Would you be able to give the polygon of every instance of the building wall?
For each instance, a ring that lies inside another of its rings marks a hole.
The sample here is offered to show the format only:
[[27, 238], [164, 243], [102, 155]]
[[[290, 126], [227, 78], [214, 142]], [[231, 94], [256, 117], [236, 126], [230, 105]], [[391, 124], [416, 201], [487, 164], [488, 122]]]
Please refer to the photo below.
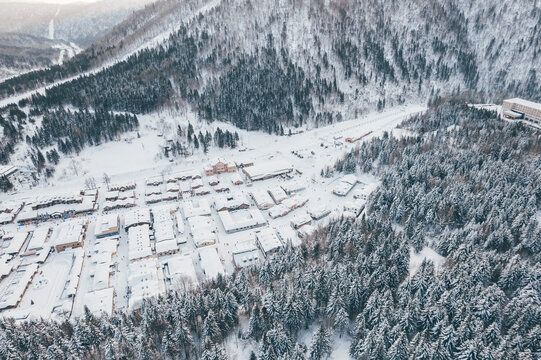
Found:
[[541, 110], [530, 107], [522, 104], [518, 104], [510, 101], [504, 100], [502, 107], [505, 110], [511, 110], [520, 112], [525, 114], [525, 117], [529, 120], [531, 120], [537, 122], [541, 122]]
[[82, 247], [84, 243], [84, 241], [80, 241], [82, 242], [75, 242], [60, 244], [56, 245], [56, 251], [59, 252], [65, 251], [68, 248], [75, 248]]

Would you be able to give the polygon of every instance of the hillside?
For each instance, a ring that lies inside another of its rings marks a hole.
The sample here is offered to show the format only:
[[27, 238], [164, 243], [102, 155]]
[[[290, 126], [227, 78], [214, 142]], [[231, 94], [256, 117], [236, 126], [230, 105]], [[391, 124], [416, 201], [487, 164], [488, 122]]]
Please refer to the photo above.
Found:
[[[283, 127], [296, 128], [308, 123], [315, 126], [356, 118], [367, 111], [410, 102], [423, 103], [436, 101], [439, 97], [460, 93], [469, 93], [472, 101], [499, 101], [506, 96], [522, 96], [537, 101], [541, 93], [538, 78], [541, 64], [536, 59], [539, 49], [541, 10], [537, 4], [490, 0], [490, 6], [471, 5], [459, 0], [444, 0], [397, 2], [374, 0], [363, 2], [288, 1], [262, 1], [257, 4], [246, 0], [191, 0], [186, 2], [166, 1], [149, 5], [113, 29], [111, 33], [64, 64], [10, 79], [0, 84], [0, 94], [7, 103], [10, 96], [49, 84], [53, 85], [32, 94], [31, 98], [20, 103], [22, 111], [27, 114], [65, 107], [136, 114], [149, 114], [168, 109], [197, 113], [198, 120], [228, 122], [244, 129], [280, 134]], [[27, 134], [22, 129], [19, 138], [25, 138]]]

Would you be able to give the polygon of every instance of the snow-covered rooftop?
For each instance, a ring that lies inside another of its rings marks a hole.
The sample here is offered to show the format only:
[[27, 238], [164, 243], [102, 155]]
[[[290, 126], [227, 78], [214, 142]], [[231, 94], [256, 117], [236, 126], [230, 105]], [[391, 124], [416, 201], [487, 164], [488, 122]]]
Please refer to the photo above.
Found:
[[508, 102], [517, 104], [529, 107], [533, 109], [540, 110], [541, 110], [541, 103], [537, 103], [523, 99], [519, 98], [514, 98], [510, 99], [504, 100], [504, 102]]
[[201, 266], [205, 275], [207, 279], [215, 279], [220, 274], [225, 274], [225, 270], [217, 252], [216, 248], [212, 247], [208, 247], [199, 249], [199, 254], [201, 261]]
[[226, 232], [229, 233], [246, 230], [259, 226], [263, 226], [267, 224], [267, 222], [260, 211], [255, 208], [251, 208], [246, 210], [240, 210], [233, 212], [226, 210], [219, 211], [218, 214]]
[[152, 254], [149, 235], [149, 227], [148, 223], [143, 225], [135, 226], [129, 228], [128, 233], [128, 246], [129, 244], [128, 258], [132, 261], [134, 260], [151, 256]]

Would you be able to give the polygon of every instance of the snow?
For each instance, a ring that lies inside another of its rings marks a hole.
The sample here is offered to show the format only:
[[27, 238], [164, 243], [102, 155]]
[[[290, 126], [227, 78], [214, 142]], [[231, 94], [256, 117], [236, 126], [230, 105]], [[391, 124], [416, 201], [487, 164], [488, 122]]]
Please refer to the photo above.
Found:
[[113, 311], [114, 306], [113, 302], [114, 296], [114, 288], [105, 288], [100, 290], [89, 292], [85, 295], [84, 305], [93, 313], [97, 314], [102, 313], [107, 315], [111, 315]]
[[208, 280], [215, 279], [220, 274], [225, 275], [225, 270], [223, 266], [220, 258], [215, 247], [206, 247], [199, 250], [199, 254], [201, 262], [201, 266], [206, 277]]
[[284, 246], [284, 245], [280, 240], [275, 230], [271, 228], [265, 228], [255, 233], [258, 245], [261, 250], [266, 255], [275, 251], [280, 248]]
[[445, 260], [445, 258], [437, 253], [432, 249], [428, 247], [424, 247], [420, 253], [416, 254], [412, 247], [410, 250], [410, 254], [409, 271], [410, 277], [414, 275], [422, 263], [425, 259], [433, 262], [436, 270], [440, 268]]
[[144, 258], [150, 257], [152, 253], [150, 241], [150, 230], [148, 224], [142, 224], [144, 225], [133, 226], [128, 229], [128, 238], [129, 250], [128, 257], [131, 261]]

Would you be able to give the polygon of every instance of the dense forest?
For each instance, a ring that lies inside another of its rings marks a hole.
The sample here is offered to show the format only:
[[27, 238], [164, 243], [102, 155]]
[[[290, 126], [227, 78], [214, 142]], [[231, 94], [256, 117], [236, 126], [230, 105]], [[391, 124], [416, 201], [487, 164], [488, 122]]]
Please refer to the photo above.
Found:
[[50, 176], [54, 171], [54, 165], [57, 165], [60, 158], [59, 152], [63, 154], [78, 153], [85, 147], [95, 145], [118, 138], [124, 132], [136, 130], [139, 124], [136, 116], [131, 114], [120, 114], [104, 110], [91, 111], [87, 108], [82, 108], [78, 110], [71, 110], [61, 107], [55, 109], [32, 107], [27, 113], [21, 110], [17, 104], [12, 104], [0, 110], [0, 132], [5, 140], [0, 143], [0, 164], [7, 164], [18, 143], [25, 141], [28, 146], [27, 154], [39, 174], [44, 170], [46, 175]]
[[[89, 313], [74, 322], [31, 321], [20, 325], [5, 319], [0, 322], [0, 359], [37, 358], [170, 359], [227, 359], [225, 348], [233, 341], [256, 344], [252, 359], [324, 359], [331, 352], [334, 335], [351, 341], [350, 354], [355, 359], [535, 359], [541, 354], [541, 230], [537, 219], [541, 203], [541, 137], [529, 127], [500, 121], [494, 113], [453, 102], [435, 104], [426, 114], [411, 118], [402, 125], [412, 136], [396, 138], [389, 134], [362, 144], [336, 164], [334, 171], [370, 171], [382, 178], [382, 185], [369, 196], [366, 215], [357, 220], [339, 219], [320, 229], [298, 248], [289, 247], [266, 261], [260, 268], [250, 268], [184, 292], [171, 292], [162, 298], [146, 301], [140, 310], [130, 313], [117, 313], [111, 317], [96, 317]], [[410, 248], [416, 252], [429, 245], [446, 258], [440, 268], [427, 259], [413, 274], [409, 269]], [[314, 333], [308, 346], [298, 336], [309, 329]]]

